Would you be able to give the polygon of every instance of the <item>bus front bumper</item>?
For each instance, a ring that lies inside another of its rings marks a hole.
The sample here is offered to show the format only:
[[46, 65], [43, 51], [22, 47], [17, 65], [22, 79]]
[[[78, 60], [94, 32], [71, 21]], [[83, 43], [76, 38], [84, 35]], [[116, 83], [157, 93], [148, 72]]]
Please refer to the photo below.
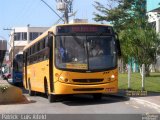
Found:
[[90, 85], [81, 85], [73, 84], [69, 84], [58, 82], [57, 81], [54, 85], [55, 91], [54, 89], [54, 94], [60, 94], [58, 95], [63, 94], [83, 94], [98, 93], [104, 93], [108, 94], [117, 93], [118, 91], [118, 83], [119, 82], [115, 81], [111, 83], [100, 84]]

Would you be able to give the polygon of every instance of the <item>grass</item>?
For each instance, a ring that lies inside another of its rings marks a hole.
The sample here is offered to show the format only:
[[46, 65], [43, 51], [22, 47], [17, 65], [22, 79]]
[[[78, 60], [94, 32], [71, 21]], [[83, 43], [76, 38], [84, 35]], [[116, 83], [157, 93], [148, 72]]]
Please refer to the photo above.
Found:
[[[150, 76], [145, 78], [145, 90], [153, 92], [160, 92], [160, 73], [151, 73]], [[142, 80], [140, 73], [132, 73], [131, 76], [131, 89], [134, 90], [142, 90], [141, 83], [142, 85], [142, 81], [141, 78]], [[126, 74], [119, 74], [119, 89], [128, 89], [128, 75]]]

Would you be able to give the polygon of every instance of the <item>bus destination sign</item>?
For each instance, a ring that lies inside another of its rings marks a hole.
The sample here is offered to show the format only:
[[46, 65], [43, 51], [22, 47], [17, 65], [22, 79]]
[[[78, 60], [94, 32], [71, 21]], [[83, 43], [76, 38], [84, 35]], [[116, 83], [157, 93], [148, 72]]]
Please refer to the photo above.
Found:
[[91, 25], [73, 25], [75, 26], [69, 25], [71, 26], [58, 26], [57, 28], [57, 32], [58, 34], [71, 33], [96, 33], [94, 32], [103, 33], [112, 34], [112, 28], [109, 26], [105, 26]]

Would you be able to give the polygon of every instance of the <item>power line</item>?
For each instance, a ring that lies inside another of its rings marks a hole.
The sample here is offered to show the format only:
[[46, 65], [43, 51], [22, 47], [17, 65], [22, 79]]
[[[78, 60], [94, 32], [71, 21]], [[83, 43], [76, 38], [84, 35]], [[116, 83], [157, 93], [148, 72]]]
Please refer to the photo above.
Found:
[[56, 11], [43, 0], [40, 0], [49, 7], [63, 22], [65, 20], [60, 16], [59, 16], [57, 12], [56, 14]]

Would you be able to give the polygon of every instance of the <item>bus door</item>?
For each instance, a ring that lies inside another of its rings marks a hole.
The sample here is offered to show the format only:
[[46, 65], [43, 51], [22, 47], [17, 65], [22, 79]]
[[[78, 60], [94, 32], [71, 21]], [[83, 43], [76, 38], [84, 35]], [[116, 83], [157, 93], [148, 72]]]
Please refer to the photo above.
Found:
[[49, 80], [50, 92], [53, 92], [54, 88], [54, 83], [53, 85], [54, 81], [53, 74], [54, 76], [53, 71], [53, 37], [54, 39], [53, 34], [54, 33], [50, 32], [48, 34], [48, 40], [49, 54]]
[[24, 70], [23, 68], [24, 72], [23, 73], [24, 77], [23, 78], [25, 82], [24, 85], [25, 83], [26, 88], [28, 88], [27, 77], [27, 52], [25, 52], [23, 53], [24, 61]]

